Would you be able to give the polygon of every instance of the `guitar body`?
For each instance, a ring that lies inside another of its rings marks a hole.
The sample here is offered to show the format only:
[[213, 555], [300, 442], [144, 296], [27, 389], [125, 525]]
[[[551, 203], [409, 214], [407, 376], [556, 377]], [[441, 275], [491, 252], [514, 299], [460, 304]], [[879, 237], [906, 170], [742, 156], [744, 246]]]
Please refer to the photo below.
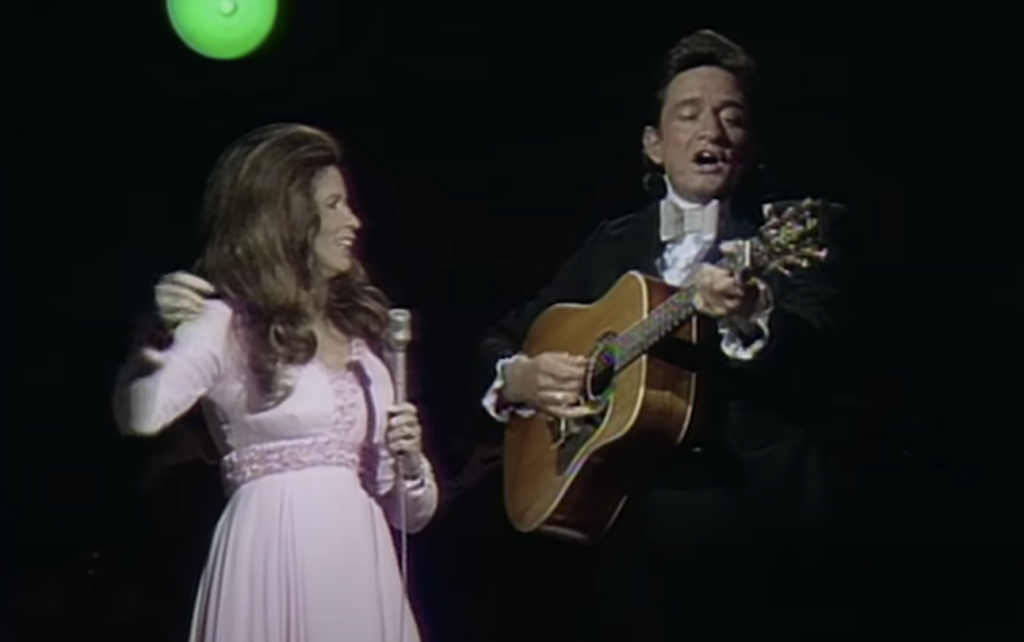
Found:
[[[540, 413], [525, 417], [514, 414], [505, 432], [504, 481], [506, 510], [513, 525], [523, 532], [537, 532], [584, 543], [596, 541], [608, 530], [625, 504], [631, 483], [667, 455], [684, 439], [690, 425], [697, 393], [697, 375], [645, 353], [615, 374], [608, 402], [600, 413], [587, 419], [564, 422]], [[591, 305], [561, 304], [550, 307], [537, 318], [524, 341], [522, 352], [530, 357], [548, 351], [588, 356], [609, 335], [621, 336], [677, 291], [674, 287], [636, 272], [625, 274], [605, 296]], [[695, 318], [672, 333], [678, 338], [696, 343], [700, 325]]]

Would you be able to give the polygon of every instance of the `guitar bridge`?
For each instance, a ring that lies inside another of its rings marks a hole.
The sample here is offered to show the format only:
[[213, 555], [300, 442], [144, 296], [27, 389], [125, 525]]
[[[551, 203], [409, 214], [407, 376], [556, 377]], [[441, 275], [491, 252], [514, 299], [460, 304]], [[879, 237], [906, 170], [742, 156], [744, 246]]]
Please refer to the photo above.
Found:
[[554, 445], [558, 450], [556, 467], [558, 475], [564, 475], [581, 449], [594, 435], [603, 423], [606, 413], [604, 408], [601, 408], [594, 413], [583, 417], [568, 419], [553, 418], [549, 420], [549, 427], [552, 432], [552, 438]]

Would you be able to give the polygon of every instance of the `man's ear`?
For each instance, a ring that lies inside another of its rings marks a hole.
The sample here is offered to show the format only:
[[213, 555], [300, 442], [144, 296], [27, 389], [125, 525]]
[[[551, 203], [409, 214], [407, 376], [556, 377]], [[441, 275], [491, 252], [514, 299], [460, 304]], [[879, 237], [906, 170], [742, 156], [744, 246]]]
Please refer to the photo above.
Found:
[[649, 160], [656, 165], [663, 166], [662, 142], [660, 132], [654, 127], [649, 125], [644, 128], [642, 138], [642, 142], [644, 153]]

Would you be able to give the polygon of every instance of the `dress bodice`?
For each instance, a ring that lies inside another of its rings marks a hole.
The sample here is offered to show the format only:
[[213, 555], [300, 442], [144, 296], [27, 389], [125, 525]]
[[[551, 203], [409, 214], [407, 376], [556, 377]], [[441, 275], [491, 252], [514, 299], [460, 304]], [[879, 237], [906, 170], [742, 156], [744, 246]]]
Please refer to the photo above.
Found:
[[236, 340], [225, 353], [224, 373], [205, 397], [204, 402], [212, 406], [218, 424], [210, 427], [222, 449], [224, 476], [230, 489], [264, 475], [322, 465], [343, 466], [371, 476], [382, 467], [385, 411], [394, 395], [389, 373], [383, 363], [362, 339], [353, 339], [350, 363], [341, 368], [331, 368], [318, 359], [285, 368], [282, 377], [291, 390], [280, 402], [268, 406], [257, 391]]
[[[359, 362], [353, 361], [348, 368], [331, 369], [319, 362], [314, 363], [327, 378], [332, 395], [329, 399], [331, 418], [326, 430], [308, 434], [304, 431], [294, 436], [280, 434], [275, 438], [267, 441], [251, 442], [244, 446], [234, 448], [223, 457], [222, 464], [225, 480], [230, 490], [265, 475], [287, 472], [317, 466], [343, 466], [363, 474], [377, 462], [369, 441], [372, 398], [358, 373]], [[239, 443], [238, 433], [247, 430], [243, 417], [239, 422], [211, 428], [222, 430], [226, 441]]]

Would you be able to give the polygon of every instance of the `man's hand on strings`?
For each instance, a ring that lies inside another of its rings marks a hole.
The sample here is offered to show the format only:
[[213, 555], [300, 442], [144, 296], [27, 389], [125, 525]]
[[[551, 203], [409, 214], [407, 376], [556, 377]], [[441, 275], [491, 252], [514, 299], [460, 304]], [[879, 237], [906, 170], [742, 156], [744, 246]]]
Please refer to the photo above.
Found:
[[513, 404], [524, 404], [538, 411], [560, 418], [572, 418], [589, 414], [590, 410], [579, 405], [587, 369], [588, 360], [584, 357], [560, 353], [548, 352], [531, 357], [521, 356], [510, 363], [505, 370], [505, 384], [502, 394], [502, 401]]
[[708, 264], [702, 264], [699, 268], [694, 280], [696, 287], [694, 305], [699, 312], [709, 317], [718, 319], [726, 317], [750, 317], [758, 309], [762, 290], [753, 282], [745, 282], [736, 274], [722, 268]]

